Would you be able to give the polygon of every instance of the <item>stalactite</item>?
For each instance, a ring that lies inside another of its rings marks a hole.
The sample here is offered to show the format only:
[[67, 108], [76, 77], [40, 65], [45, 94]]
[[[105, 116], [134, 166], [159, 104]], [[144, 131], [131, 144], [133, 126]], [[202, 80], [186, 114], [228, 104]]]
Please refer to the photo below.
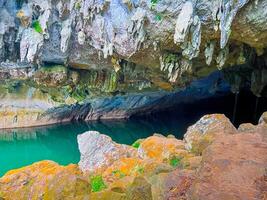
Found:
[[61, 50], [62, 52], [66, 52], [68, 48], [70, 38], [71, 34], [71, 20], [69, 19], [66, 20], [62, 22], [61, 38]]
[[179, 77], [180, 77], [185, 73], [192, 73], [192, 62], [189, 60], [184, 58], [184, 57], [173, 54], [167, 54], [165, 55], [160, 57], [161, 69], [163, 71], [167, 71], [168, 73], [168, 78], [170, 82], [176, 82], [178, 78]]
[[[213, 18], [214, 20], [219, 22], [219, 28], [221, 32], [220, 45], [221, 49], [224, 49], [227, 44], [228, 41], [231, 33], [231, 26], [234, 19], [239, 9], [243, 7], [249, 0], [220, 0], [219, 2], [215, 1], [214, 4], [215, 10], [214, 8], [213, 14]], [[217, 27], [215, 24], [215, 29], [217, 32]]]
[[209, 65], [210, 65], [212, 61], [215, 48], [215, 43], [217, 42], [213, 41], [211, 41], [207, 43], [205, 48], [205, 52], [206, 64]]
[[221, 49], [216, 59], [217, 67], [220, 71], [223, 67], [228, 57], [229, 53], [229, 47], [227, 46], [223, 49]]
[[175, 44], [179, 44], [183, 50], [182, 53], [184, 57], [190, 60], [198, 56], [201, 42], [201, 22], [198, 16], [194, 15], [194, 11], [193, 4], [191, 1], [186, 1], [188, 2], [185, 2], [179, 15], [176, 22], [176, 25], [174, 37], [174, 42]]
[[261, 68], [263, 69], [257, 69], [253, 70], [251, 77], [251, 90], [255, 96], [260, 97], [261, 97], [262, 90], [267, 86], [267, 69]]
[[136, 12], [135, 12], [131, 18], [132, 24], [128, 30], [128, 31], [132, 36], [135, 42], [135, 51], [136, 51], [140, 49], [142, 43], [144, 42], [146, 34], [144, 28], [144, 24], [146, 16], [146, 12], [145, 10], [141, 8], [137, 8]]
[[190, 27], [193, 21], [193, 5], [191, 1], [186, 1], [183, 6], [181, 11], [180, 12], [176, 21], [176, 24], [174, 38], [174, 42], [175, 44], [179, 44], [185, 42], [186, 36], [188, 35]]
[[236, 115], [237, 111], [238, 103], [239, 92], [236, 92], [235, 94], [234, 107], [233, 112], [232, 123], [234, 124], [236, 120]]
[[82, 30], [78, 32], [78, 42], [80, 45], [84, 45], [85, 43], [86, 36], [83, 30]]
[[20, 55], [21, 61], [25, 61], [26, 58], [28, 62], [34, 62], [37, 54], [38, 54], [38, 52], [43, 45], [43, 36], [39, 33], [34, 30], [35, 29], [29, 28], [23, 32], [22, 38], [20, 44]]

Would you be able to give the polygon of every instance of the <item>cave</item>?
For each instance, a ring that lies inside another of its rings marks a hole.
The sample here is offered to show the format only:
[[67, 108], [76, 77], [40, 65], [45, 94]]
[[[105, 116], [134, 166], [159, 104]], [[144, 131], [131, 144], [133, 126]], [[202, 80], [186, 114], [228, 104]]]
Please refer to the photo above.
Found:
[[267, 136], [267, 0], [89, 0], [0, 0], [0, 200], [62, 200], [66, 199], [129, 200], [157, 200], [176, 199], [191, 200], [266, 199], [267, 195]]

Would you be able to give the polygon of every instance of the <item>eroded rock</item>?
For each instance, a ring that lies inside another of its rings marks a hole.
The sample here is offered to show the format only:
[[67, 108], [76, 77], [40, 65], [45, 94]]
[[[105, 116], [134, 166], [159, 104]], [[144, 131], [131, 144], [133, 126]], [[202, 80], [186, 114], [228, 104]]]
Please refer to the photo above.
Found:
[[236, 130], [228, 118], [221, 114], [216, 114], [212, 115], [207, 115], [201, 118], [197, 123], [192, 126], [189, 127], [185, 135], [184, 136], [185, 145], [186, 149], [191, 151], [197, 154], [201, 154], [205, 148], [211, 144], [215, 139], [215, 138], [219, 137], [224, 134], [231, 134], [236, 133]]
[[222, 137], [218, 137], [204, 152], [202, 165], [196, 176], [197, 180], [193, 183], [190, 195], [192, 199], [201, 199], [205, 200], [218, 199], [264, 199], [267, 193], [266, 188], [266, 176], [267, 158], [266, 154], [267, 148], [267, 143], [263, 141], [261, 135], [256, 133], [240, 134], [229, 135], [225, 133]]
[[90, 194], [91, 190], [90, 184], [83, 176], [77, 165], [69, 165], [65, 167], [59, 165], [51, 161], [42, 161], [31, 165], [17, 170], [13, 170], [4, 175], [0, 180], [0, 197], [9, 200], [23, 200], [30, 199], [34, 200], [41, 199], [53, 199], [57, 200], [66, 199], [83, 199]]
[[99, 132], [93, 131], [89, 131], [85, 133], [78, 136], [78, 140], [79, 148], [81, 154], [81, 158], [79, 164], [80, 169], [83, 171], [95, 171], [99, 169], [107, 167], [111, 165], [116, 161], [120, 159], [134, 156], [137, 153], [135, 149], [129, 146], [125, 145], [121, 145], [113, 142], [111, 138], [105, 135], [100, 134]]

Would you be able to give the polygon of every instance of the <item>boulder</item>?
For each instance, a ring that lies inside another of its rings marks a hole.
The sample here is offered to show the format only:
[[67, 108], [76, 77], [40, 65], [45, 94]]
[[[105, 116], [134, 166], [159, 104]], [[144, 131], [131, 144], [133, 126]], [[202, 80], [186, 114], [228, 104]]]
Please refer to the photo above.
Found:
[[42, 162], [35, 163], [29, 166], [25, 167], [15, 170], [10, 171], [3, 176], [0, 180], [0, 198], [8, 200], [26, 200], [30, 199], [33, 200], [44, 199], [48, 200], [52, 199], [56, 200], [67, 199], [85, 199], [90, 194], [91, 190], [90, 184], [83, 176], [77, 165], [72, 164], [67, 166], [61, 166], [54, 162], [50, 161], [40, 161]]
[[238, 131], [244, 133], [250, 132], [254, 132], [257, 127], [257, 126], [254, 125], [250, 123], [243, 123], [245, 124], [241, 124], [238, 128]]
[[225, 134], [220, 137], [217, 137], [215, 141], [203, 152], [203, 159], [201, 167], [197, 172], [196, 179], [192, 185], [189, 193], [190, 199], [206, 200], [223, 199], [239, 200], [244, 199], [266, 199], [267, 193], [267, 176], [266, 172], [267, 166], [267, 142], [263, 140], [260, 134], [256, 133], [238, 134], [231, 135], [229, 134]]
[[131, 185], [127, 188], [126, 195], [127, 199], [132, 200], [152, 200], [152, 197], [151, 184], [147, 182], [147, 180], [143, 177], [137, 176], [139, 177], [136, 177]]
[[259, 124], [267, 124], [267, 112], [264, 112], [260, 118], [259, 120]]
[[104, 169], [112, 165], [116, 161], [125, 158], [133, 157], [137, 154], [137, 150], [135, 148], [125, 145], [118, 144], [113, 141], [109, 136], [103, 135], [98, 132], [94, 131], [89, 131], [77, 136], [78, 140], [79, 150], [81, 154], [80, 163], [79, 161], [79, 166], [82, 171], [94, 171]]
[[184, 136], [185, 145], [186, 149], [196, 154], [202, 154], [203, 150], [209, 145], [210, 145], [215, 138], [220, 136], [223, 134], [232, 134], [237, 132], [237, 131], [228, 118], [224, 117], [226, 116], [222, 114], [214, 114], [210, 115], [206, 115], [201, 118], [197, 123], [189, 127], [185, 135]]
[[169, 137], [169, 138], [162, 136], [158, 135], [154, 135], [154, 136], [149, 137], [142, 141], [140, 146], [138, 149], [138, 154], [141, 158], [146, 159], [153, 159], [157, 161], [162, 162], [167, 160], [172, 156], [178, 156], [183, 155], [187, 153], [185, 150], [184, 146], [184, 142], [175, 138]]
[[174, 200], [177, 199], [187, 199], [186, 197], [186, 193], [189, 189], [194, 179], [194, 175], [193, 171], [187, 170], [180, 170], [178, 169], [174, 171], [169, 173], [162, 173], [149, 178], [149, 182], [152, 186], [152, 192], [153, 200], [157, 200], [170, 199]]

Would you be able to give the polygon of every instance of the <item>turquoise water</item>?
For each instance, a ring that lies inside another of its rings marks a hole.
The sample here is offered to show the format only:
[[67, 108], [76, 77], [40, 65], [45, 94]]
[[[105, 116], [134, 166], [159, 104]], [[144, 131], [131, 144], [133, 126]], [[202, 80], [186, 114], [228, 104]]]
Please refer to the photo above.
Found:
[[[186, 105], [181, 105], [177, 108], [144, 117], [145, 116], [125, 121], [110, 121], [102, 122], [80, 123], [71, 123], [27, 129], [4, 130], [0, 130], [0, 177], [9, 170], [25, 166], [41, 160], [52, 160], [57, 162], [62, 165], [66, 165], [72, 163], [78, 163], [80, 156], [77, 141], [77, 135], [89, 130], [95, 130], [110, 136], [115, 142], [126, 144], [131, 144], [139, 138], [145, 138], [155, 133], [160, 133], [164, 135], [172, 134], [181, 139], [186, 131], [187, 127], [195, 123], [202, 115], [212, 113], [224, 113], [227, 117], [232, 118], [234, 103], [234, 96], [230, 96], [216, 99], [211, 99], [204, 101]], [[239, 123], [251, 121], [248, 117], [254, 116], [251, 113], [254, 109], [250, 100], [248, 103], [243, 105], [238, 105], [236, 120]], [[267, 110], [266, 106], [259, 111], [262, 113], [263, 109]], [[242, 97], [242, 102], [248, 98]], [[267, 105], [260, 101], [260, 105]]]
[[163, 121], [154, 119], [143, 119], [141, 120], [115, 121], [87, 123], [70, 123], [58, 125], [27, 129], [6, 130], [0, 132], [0, 177], [9, 170], [28, 165], [41, 160], [52, 160], [64, 165], [71, 163], [78, 163], [80, 156], [77, 141], [77, 135], [89, 130], [96, 130], [109, 136], [118, 143], [131, 144], [138, 139], [147, 137], [156, 132], [161, 133], [166, 135], [170, 133], [177, 135], [183, 135], [184, 124], [180, 124], [180, 128], [178, 122], [174, 120]]
[[166, 118], [155, 116], [150, 116], [149, 118], [135, 119], [124, 121], [113, 121], [84, 123], [71, 123], [27, 129], [20, 129], [0, 131], [0, 177], [9, 170], [31, 164], [34, 162], [42, 160], [52, 160], [64, 165], [71, 163], [78, 163], [80, 156], [77, 141], [77, 135], [89, 130], [95, 130], [110, 136], [115, 142], [126, 144], [131, 144], [140, 138], [144, 138], [156, 133], [160, 133], [167, 135], [172, 133], [181, 138], [185, 130], [186, 124], [184, 123], [179, 123], [179, 121], [186, 121], [184, 120], [179, 120], [174, 117], [170, 118]]

